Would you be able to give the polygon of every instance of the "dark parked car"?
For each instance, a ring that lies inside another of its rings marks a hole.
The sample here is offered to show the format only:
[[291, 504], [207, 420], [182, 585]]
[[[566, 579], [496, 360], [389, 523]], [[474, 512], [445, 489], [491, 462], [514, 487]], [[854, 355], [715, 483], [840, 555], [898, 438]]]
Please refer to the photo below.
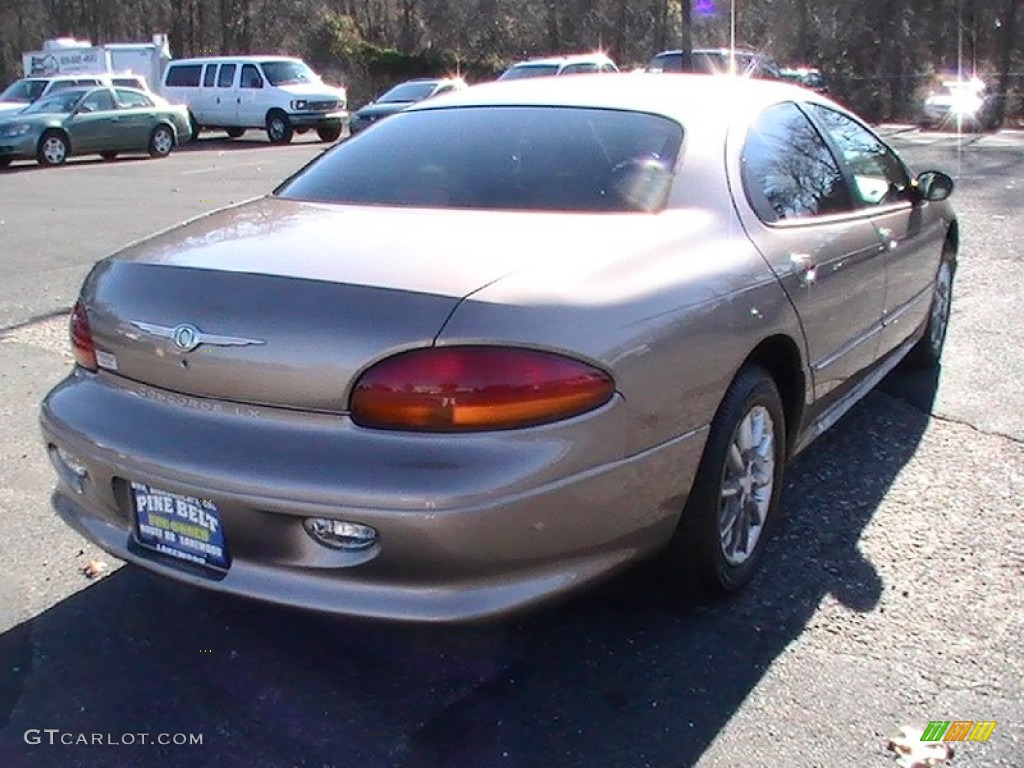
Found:
[[783, 68], [780, 72], [781, 78], [795, 83], [809, 89], [822, 94], [826, 94], [830, 91], [824, 76], [821, 71], [815, 68], [801, 67]]
[[497, 79], [503, 81], [553, 76], [584, 74], [605, 74], [618, 73], [618, 68], [608, 56], [599, 52], [534, 59], [515, 63]]
[[190, 129], [187, 108], [171, 105], [158, 96], [135, 89], [95, 87], [66, 89], [39, 99], [14, 116], [0, 119], [0, 168], [17, 159], [35, 159], [43, 166], [61, 165], [72, 155], [97, 154], [112, 160], [118, 153], [148, 151], [152, 157], [166, 157], [179, 142], [189, 139]]
[[770, 57], [761, 53], [739, 49], [732, 51], [726, 48], [719, 49], [694, 49], [688, 57], [680, 50], [665, 51], [654, 56], [647, 65], [646, 71], [651, 73], [676, 72], [714, 74], [729, 74], [734, 65], [734, 73], [745, 76], [766, 79], [781, 79], [780, 67]]
[[271, 194], [140, 241], [100, 262], [87, 278], [70, 322], [76, 368], [44, 398], [41, 419], [45, 444], [59, 479], [52, 501], [63, 520], [116, 556], [188, 584], [288, 605], [357, 615], [428, 621], [461, 620], [506, 613], [566, 594], [644, 558], [656, 557], [665, 591], [713, 596], [737, 591], [753, 577], [779, 515], [784, 466], [902, 361], [933, 366], [943, 350], [959, 241], [950, 177], [936, 170], [916, 175], [857, 117], [828, 99], [794, 85], [728, 77], [629, 74], [488, 84], [420, 103], [324, 153]]
[[395, 86], [376, 99], [355, 112], [350, 119], [350, 133], [354, 134], [383, 118], [404, 110], [413, 104], [432, 97], [466, 88], [466, 84], [461, 78], [435, 78], [410, 80]]

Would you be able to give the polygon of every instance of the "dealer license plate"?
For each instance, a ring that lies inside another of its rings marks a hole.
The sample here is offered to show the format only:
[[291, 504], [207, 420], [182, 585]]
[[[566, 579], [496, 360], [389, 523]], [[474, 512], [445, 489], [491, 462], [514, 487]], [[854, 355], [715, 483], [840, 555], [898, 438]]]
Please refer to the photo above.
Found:
[[137, 540], [145, 547], [182, 560], [223, 571], [229, 568], [230, 562], [219, 511], [216, 505], [210, 500], [170, 493], [139, 482], [130, 482], [135, 515]]

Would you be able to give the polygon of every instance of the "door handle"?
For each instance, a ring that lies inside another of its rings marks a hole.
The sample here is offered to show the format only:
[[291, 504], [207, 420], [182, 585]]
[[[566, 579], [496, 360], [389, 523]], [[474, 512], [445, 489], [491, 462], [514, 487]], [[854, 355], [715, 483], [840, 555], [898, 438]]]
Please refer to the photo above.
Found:
[[815, 282], [817, 278], [817, 267], [813, 260], [812, 255], [805, 253], [792, 253], [790, 256], [790, 261], [798, 275], [803, 286], [809, 286]]

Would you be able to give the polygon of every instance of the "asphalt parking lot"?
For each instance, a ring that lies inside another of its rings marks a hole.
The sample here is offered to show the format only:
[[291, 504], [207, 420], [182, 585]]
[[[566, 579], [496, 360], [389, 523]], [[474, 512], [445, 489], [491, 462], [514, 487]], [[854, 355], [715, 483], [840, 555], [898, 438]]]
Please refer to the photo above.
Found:
[[[119, 246], [185, 219], [265, 193], [325, 147], [309, 140], [274, 148], [253, 131], [249, 141], [203, 140], [165, 159], [77, 160], [51, 171], [20, 163], [0, 173], [0, 536], [0, 766], [335, 766], [480, 767], [880, 766], [893, 765], [885, 744], [904, 725], [924, 726], [931, 720], [996, 720], [989, 742], [960, 744], [950, 766], [1024, 766], [1024, 390], [1024, 328], [1019, 315], [1024, 283], [1024, 137], [1012, 132], [964, 138], [894, 126], [886, 131], [916, 169], [942, 168], [955, 174], [963, 242], [945, 363], [936, 375], [897, 372], [791, 466], [783, 502], [786, 517], [752, 588], [734, 600], [708, 608], [671, 608], [648, 599], [644, 574], [626, 576], [565, 604], [512, 621], [468, 627], [408, 627], [308, 615], [196, 592], [117, 564], [57, 521], [47, 502], [52, 478], [35, 428], [39, 399], [69, 368], [64, 315], [91, 263]], [[125, 734], [201, 734], [201, 745], [126, 744]], [[103, 734], [108, 743], [71, 746], [47, 743], [45, 728], [72, 734]], [[94, 559], [110, 569], [91, 580], [81, 570]]]

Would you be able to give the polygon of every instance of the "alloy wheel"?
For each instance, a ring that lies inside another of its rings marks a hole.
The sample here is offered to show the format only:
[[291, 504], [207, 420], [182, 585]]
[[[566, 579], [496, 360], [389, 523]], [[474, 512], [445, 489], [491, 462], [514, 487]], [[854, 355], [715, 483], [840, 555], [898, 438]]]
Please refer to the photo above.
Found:
[[775, 425], [769, 410], [760, 404], [750, 409], [736, 427], [729, 445], [720, 490], [718, 522], [722, 553], [727, 563], [733, 566], [742, 565], [754, 552], [765, 525], [774, 487], [776, 442]]

